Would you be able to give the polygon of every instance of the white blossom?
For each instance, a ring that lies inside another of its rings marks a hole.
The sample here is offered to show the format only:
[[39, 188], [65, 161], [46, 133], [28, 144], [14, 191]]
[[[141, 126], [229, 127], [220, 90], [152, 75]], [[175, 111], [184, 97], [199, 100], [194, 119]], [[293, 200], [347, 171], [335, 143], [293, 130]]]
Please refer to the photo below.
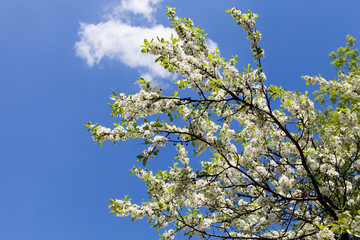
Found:
[[[320, 89], [315, 95], [319, 103], [330, 103], [324, 111], [316, 111], [317, 106], [307, 94], [286, 90], [274, 85], [266, 86], [266, 76], [260, 64], [265, 52], [259, 45], [262, 35], [255, 27], [257, 14], [250, 12], [244, 13], [234, 8], [228, 11], [246, 33], [256, 64], [255, 70], [249, 66], [242, 72], [235, 66], [236, 56], [228, 61], [221, 57], [218, 50], [211, 50], [207, 45], [205, 34], [189, 19], [181, 19], [175, 16], [175, 9], [168, 8], [168, 17], [177, 35], [167, 39], [145, 40], [143, 52], [154, 55], [161, 66], [182, 78], [175, 83], [177, 90], [171, 95], [164, 95], [160, 88], [152, 86], [150, 81], [139, 79], [141, 90], [135, 94], [115, 94], [111, 98], [112, 116], [122, 119], [113, 129], [90, 123], [87, 125], [95, 140], [102, 144], [106, 139], [115, 142], [135, 138], [142, 139], [146, 147], [137, 157], [143, 166], [133, 168], [130, 172], [146, 183], [148, 198], [138, 205], [126, 196], [123, 200], [111, 200], [110, 208], [118, 216], [131, 216], [135, 219], [147, 218], [161, 232], [162, 239], [175, 239], [176, 235], [183, 233], [191, 237], [196, 236], [203, 240], [212, 237], [223, 239], [247, 239], [251, 238], [268, 239], [338, 239], [344, 229], [352, 236], [359, 236], [360, 228], [359, 206], [360, 168], [359, 152], [360, 146], [360, 78], [358, 72], [339, 73], [336, 80], [327, 80], [320, 76], [303, 76], [308, 85], [318, 84]], [[169, 169], [153, 172], [146, 168], [149, 160], [156, 157], [161, 148], [174, 146], [176, 151], [174, 159], [166, 156], [172, 164]]]

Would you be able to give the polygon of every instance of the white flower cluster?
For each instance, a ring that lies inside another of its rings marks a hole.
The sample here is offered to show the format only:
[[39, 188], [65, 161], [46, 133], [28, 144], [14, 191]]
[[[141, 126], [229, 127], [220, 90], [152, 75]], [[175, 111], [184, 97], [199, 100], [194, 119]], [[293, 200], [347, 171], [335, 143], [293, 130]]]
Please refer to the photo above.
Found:
[[324, 228], [316, 234], [317, 239], [322, 240], [335, 240], [335, 238], [334, 233], [328, 228], [326, 227]]
[[261, 35], [263, 35], [257, 30], [255, 30], [255, 26], [256, 20], [255, 20], [258, 16], [258, 14], [252, 13], [249, 9], [248, 13], [242, 14], [241, 11], [235, 8], [231, 8], [233, 9], [227, 11], [231, 13], [231, 14], [234, 20], [236, 20], [238, 23], [243, 29], [247, 34], [247, 38], [251, 43], [250, 49], [254, 52], [253, 58], [256, 63], [259, 59], [264, 57], [264, 51], [262, 48], [258, 47], [258, 45], [261, 39]]
[[[314, 104], [306, 94], [288, 91], [276, 86], [264, 86], [266, 77], [258, 63], [256, 70], [249, 68], [240, 73], [235, 66], [235, 58], [226, 61], [218, 51], [211, 51], [206, 44], [205, 34], [188, 19], [178, 19], [173, 8], [168, 8], [168, 15], [178, 38], [173, 37], [168, 41], [162, 39], [145, 41], [143, 52], [156, 55], [156, 61], [171, 72], [180, 74], [183, 79], [176, 82], [177, 91], [171, 96], [164, 96], [161, 90], [140, 78], [141, 90], [136, 94], [111, 96], [113, 115], [122, 118], [121, 122], [111, 129], [95, 124], [88, 125], [94, 139], [100, 143], [106, 140], [117, 141], [140, 137], [148, 147], [137, 157], [144, 165], [157, 154], [159, 148], [176, 144], [177, 152], [173, 166], [155, 173], [144, 168], [134, 168], [132, 172], [145, 182], [148, 189], [149, 199], [141, 204], [134, 204], [127, 197], [123, 200], [112, 200], [110, 207], [118, 216], [131, 216], [135, 219], [146, 217], [162, 232], [162, 239], [173, 239], [178, 232], [204, 239], [211, 237], [226, 239], [248, 238], [271, 239], [335, 239], [340, 230], [332, 231], [327, 227], [320, 229], [320, 225], [327, 225], [335, 223], [340, 210], [352, 212], [353, 226], [359, 226], [359, 218], [354, 215], [360, 205], [360, 195], [358, 190], [360, 186], [360, 132], [359, 123], [360, 81], [358, 76], [340, 76], [338, 80], [328, 81], [320, 77], [304, 77], [309, 84], [318, 83], [321, 90], [318, 95], [321, 99], [328, 92], [334, 104], [338, 104], [336, 109], [328, 109], [322, 113], [316, 112]], [[261, 35], [255, 28], [256, 14], [250, 13], [244, 14], [233, 8], [231, 14], [247, 33], [257, 60], [263, 56], [258, 47]], [[205, 160], [195, 163], [191, 162], [188, 152], [194, 152], [194, 159], [205, 156]], [[272, 103], [275, 98], [280, 98], [279, 102]], [[188, 94], [192, 89], [195, 93]]]

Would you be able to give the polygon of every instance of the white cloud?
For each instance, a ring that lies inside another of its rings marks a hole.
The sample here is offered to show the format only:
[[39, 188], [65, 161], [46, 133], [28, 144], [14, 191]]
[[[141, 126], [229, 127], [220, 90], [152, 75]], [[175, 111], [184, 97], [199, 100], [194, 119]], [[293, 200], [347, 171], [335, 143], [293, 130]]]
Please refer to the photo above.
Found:
[[[84, 59], [90, 68], [100, 63], [102, 59], [107, 58], [117, 60], [130, 67], [138, 70], [144, 76], [148, 79], [155, 78], [168, 78], [172, 75], [160, 66], [154, 62], [154, 56], [141, 53], [141, 47], [144, 39], [152, 39], [158, 37], [167, 39], [174, 32], [171, 28], [158, 24], [154, 24], [155, 20], [153, 16], [156, 11], [156, 7], [164, 0], [122, 0], [120, 4], [111, 7], [111, 12], [104, 15], [108, 20], [96, 24], [80, 23], [80, 29], [78, 33], [80, 39], [75, 45], [76, 55]], [[137, 26], [127, 21], [132, 13], [147, 20], [148, 27], [143, 27]]]
[[157, 36], [165, 38], [169, 38], [173, 30], [162, 25], [156, 25], [151, 28], [147, 28], [129, 25], [119, 21], [109, 20], [109, 21], [96, 24], [91, 24], [81, 23], [80, 32], [79, 30], [80, 41], [75, 44], [76, 55], [86, 60], [87, 64], [91, 67], [99, 63], [104, 58], [115, 59], [120, 61], [126, 65], [144, 72], [150, 73], [151, 76], [164, 78], [170, 76], [169, 73], [154, 62], [154, 56], [140, 53], [144, 38], [151, 39]]
[[[153, 17], [157, 7], [163, 0], [122, 0], [120, 4], [112, 7], [111, 13], [105, 14], [108, 20], [100, 22], [96, 24], [80, 23], [80, 29], [78, 33], [80, 40], [75, 43], [75, 47], [76, 55], [84, 59], [89, 67], [99, 64], [103, 58], [107, 58], [111, 60], [117, 60], [130, 67], [137, 70], [146, 80], [155, 79], [156, 84], [164, 86], [168, 85], [158, 80], [162, 78], [172, 79], [170, 73], [154, 62], [155, 56], [141, 53], [141, 47], [144, 39], [152, 39], [158, 37], [166, 39], [170, 38], [171, 33], [176, 34], [172, 29], [159, 24], [155, 24]], [[149, 27], [137, 26], [133, 23], [127, 21], [130, 14], [136, 14], [145, 18], [148, 22]], [[215, 49], [217, 45], [214, 41], [208, 39], [208, 44], [211, 49]]]

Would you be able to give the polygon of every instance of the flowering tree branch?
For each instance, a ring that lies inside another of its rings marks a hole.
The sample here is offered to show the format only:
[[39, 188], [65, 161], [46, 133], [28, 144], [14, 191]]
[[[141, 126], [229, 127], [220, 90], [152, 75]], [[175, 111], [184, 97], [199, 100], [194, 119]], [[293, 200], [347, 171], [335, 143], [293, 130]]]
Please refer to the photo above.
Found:
[[[316, 110], [313, 102], [306, 93], [287, 91], [278, 86], [266, 85], [266, 77], [260, 60], [264, 57], [264, 51], [259, 45], [262, 35], [255, 27], [255, 21], [258, 15], [251, 12], [243, 13], [234, 8], [228, 11], [247, 34], [256, 68], [247, 67], [241, 74], [235, 66], [237, 57], [226, 60], [220, 56], [220, 52], [211, 50], [206, 43], [206, 35], [187, 18], [181, 19], [175, 15], [175, 9], [169, 7], [167, 14], [177, 37], [171, 36], [169, 40], [145, 40], [142, 52], [155, 55], [157, 62], [171, 73], [180, 75], [182, 79], [175, 83], [177, 90], [170, 96], [164, 96], [161, 90], [142, 78], [138, 83], [141, 87], [139, 93], [127, 96], [113, 91], [112, 116], [120, 117], [121, 121], [112, 129], [91, 123], [87, 125], [95, 140], [101, 144], [107, 140], [118, 142], [140, 137], [148, 147], [138, 157], [145, 167], [134, 168], [131, 172], [145, 182], [148, 189], [149, 200], [139, 205], [134, 203], [126, 196], [123, 200], [113, 199], [109, 207], [116, 216], [131, 216], [135, 219], [148, 218], [161, 233], [162, 239], [173, 239], [177, 233], [207, 239], [213, 238], [228, 239], [360, 239], [360, 162], [359, 157], [360, 141], [359, 112], [360, 100], [360, 59], [352, 37], [348, 36], [348, 45], [330, 55], [339, 77], [330, 81], [318, 76], [303, 76], [308, 85], [318, 84], [320, 89], [314, 92], [315, 100], [327, 108], [323, 111]], [[156, 156], [162, 147], [176, 145], [175, 163], [167, 170], [154, 173], [146, 168], [148, 161]], [[212, 156], [198, 165], [193, 163], [200, 155]], [[189, 149], [194, 151], [193, 161], [189, 156]]]

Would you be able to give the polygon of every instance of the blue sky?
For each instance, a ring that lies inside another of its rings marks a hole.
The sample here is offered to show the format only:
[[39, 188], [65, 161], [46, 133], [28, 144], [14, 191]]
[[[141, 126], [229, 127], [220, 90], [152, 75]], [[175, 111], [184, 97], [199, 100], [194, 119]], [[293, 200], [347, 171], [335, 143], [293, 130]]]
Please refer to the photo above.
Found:
[[[307, 90], [301, 75], [312, 75], [320, 73], [327, 78], [333, 78], [335, 72], [329, 64], [328, 53], [344, 44], [347, 33], [360, 38], [360, 15], [358, 11], [360, 4], [359, 0], [291, 0], [229, 0], [225, 1], [205, 0], [122, 0], [117, 1], [93, 0], [31, 0], [1, 0], [0, 5], [0, 104], [2, 132], [0, 136], [0, 239], [15, 240], [45, 240], [158, 239], [158, 233], [145, 221], [132, 222], [127, 218], [116, 218], [107, 212], [108, 198], [122, 198], [126, 193], [138, 202], [146, 197], [144, 185], [135, 177], [129, 175], [129, 171], [142, 147], [130, 141], [115, 146], [111, 142], [100, 147], [93, 141], [83, 125], [89, 121], [101, 123], [110, 126], [115, 119], [110, 118], [109, 97], [111, 88], [124, 93], [137, 92], [137, 87], [132, 85], [141, 75], [150, 78], [165, 89], [172, 90], [173, 77], [152, 66], [152, 58], [137, 55], [143, 38], [166, 34], [170, 31], [165, 12], [165, 5], [176, 7], [179, 17], [189, 17], [209, 34], [212, 44], [218, 44], [223, 57], [239, 56], [238, 68], [253, 62], [245, 34], [224, 10], [235, 6], [244, 11], [248, 9], [260, 14], [257, 27], [263, 34], [261, 45], [265, 50], [266, 57], [262, 63], [269, 83], [281, 85], [288, 89], [303, 91]], [[151, 163], [151, 168], [166, 167], [172, 159], [163, 155]]]

